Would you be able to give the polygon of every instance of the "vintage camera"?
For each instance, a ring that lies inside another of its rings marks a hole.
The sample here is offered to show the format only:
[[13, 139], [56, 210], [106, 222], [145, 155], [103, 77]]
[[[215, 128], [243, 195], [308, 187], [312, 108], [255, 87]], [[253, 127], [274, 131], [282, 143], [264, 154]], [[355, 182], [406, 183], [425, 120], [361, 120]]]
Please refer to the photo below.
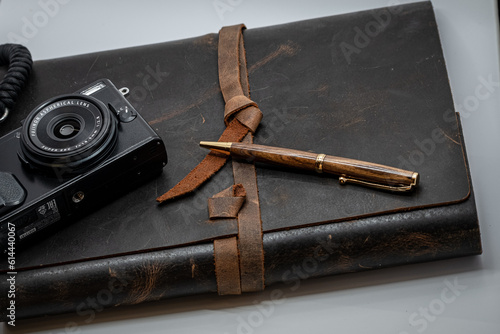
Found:
[[0, 138], [0, 236], [0, 255], [14, 242], [16, 249], [23, 248], [61, 226], [65, 225], [96, 208], [101, 204], [137, 186], [150, 177], [160, 174], [167, 161], [165, 146], [162, 140], [124, 97], [127, 88], [117, 89], [108, 79], [101, 79], [72, 94], [59, 96], [46, 101], [32, 111], [25, 120], [22, 127]]

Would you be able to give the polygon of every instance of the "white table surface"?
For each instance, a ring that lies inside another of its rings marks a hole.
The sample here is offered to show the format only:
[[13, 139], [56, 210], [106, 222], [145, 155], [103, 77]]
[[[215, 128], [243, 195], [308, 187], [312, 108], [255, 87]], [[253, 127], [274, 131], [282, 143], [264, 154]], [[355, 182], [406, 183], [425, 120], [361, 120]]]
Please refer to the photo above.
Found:
[[[299, 288], [292, 292], [289, 285], [274, 286], [262, 292], [228, 297], [213, 295], [194, 296], [107, 310], [97, 313], [93, 321], [87, 322], [88, 318], [72, 314], [16, 322], [15, 328], [0, 323], [0, 331], [7, 333], [222, 333], [389, 333], [393, 334], [436, 333], [464, 333], [499, 334], [500, 328], [500, 225], [497, 221], [500, 214], [500, 172], [500, 116], [499, 51], [497, 8], [495, 0], [433, 0], [456, 108], [463, 108], [462, 121], [481, 227], [484, 255], [303, 281]], [[240, 0], [152, 1], [2, 0], [0, 4], [0, 43], [16, 41], [26, 45], [36, 60], [187, 38], [218, 31], [220, 27], [243, 22], [251, 28], [386, 6], [395, 2], [387, 0], [314, 0], [302, 1]], [[477, 91], [485, 92], [482, 79], [491, 80], [491, 95], [478, 100]], [[271, 303], [271, 292], [279, 288], [284, 296], [275, 303]]]

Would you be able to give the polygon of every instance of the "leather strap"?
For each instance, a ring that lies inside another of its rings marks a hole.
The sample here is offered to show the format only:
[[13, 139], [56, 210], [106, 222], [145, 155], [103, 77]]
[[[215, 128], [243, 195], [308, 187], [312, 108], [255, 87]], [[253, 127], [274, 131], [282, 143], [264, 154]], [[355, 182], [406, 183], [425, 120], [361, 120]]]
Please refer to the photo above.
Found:
[[239, 267], [237, 239], [236, 237], [214, 240], [214, 247], [215, 269], [217, 282], [218, 292], [219, 295], [230, 295], [241, 294], [240, 275], [240, 271]]
[[210, 219], [225, 218], [237, 218], [239, 212], [245, 201], [246, 197], [246, 193], [245, 189], [242, 184], [237, 184], [228, 188], [208, 199], [208, 203], [209, 215]]
[[[242, 184], [246, 192], [246, 200], [238, 215], [238, 242], [241, 282], [241, 288], [242, 292], [249, 292], [260, 291], [264, 289], [264, 258], [262, 228], [255, 164], [246, 162], [239, 162], [233, 159], [233, 173], [235, 183]], [[249, 132], [242, 142], [252, 143], [253, 136]]]
[[[240, 271], [238, 243], [237, 237], [227, 238], [214, 240], [214, 249], [215, 271], [219, 295], [228, 295], [241, 294]], [[216, 224], [223, 223], [227, 223], [227, 218], [232, 219], [237, 219], [238, 213], [246, 199], [246, 192], [242, 184], [236, 184], [224, 190], [208, 199], [210, 222]]]
[[[246, 28], [241, 24], [222, 28], [219, 34], [218, 61], [219, 71], [219, 83], [226, 105], [224, 113], [225, 130], [218, 141], [231, 142], [240, 142], [249, 131], [254, 132], [262, 118], [262, 113], [255, 102], [250, 100], [248, 76], [242, 31]], [[228, 157], [222, 154], [211, 152], [183, 179], [165, 194], [156, 199], [160, 203], [191, 193], [223, 167]]]
[[[238, 222], [238, 238], [230, 238], [214, 241], [214, 253], [218, 288], [219, 294], [239, 294], [243, 292], [259, 291], [264, 289], [264, 258], [262, 236], [262, 227], [255, 167], [253, 163], [240, 163], [233, 160], [233, 173], [236, 186], [222, 192], [209, 199], [209, 213], [211, 219], [230, 218], [237, 216]], [[238, 142], [244, 140], [251, 143], [253, 136], [262, 118], [262, 113], [255, 102], [250, 99], [250, 92], [243, 36], [244, 24], [221, 28], [219, 35], [218, 60], [219, 82], [225, 103], [224, 118], [226, 129], [218, 140], [226, 142]], [[227, 156], [221, 153], [211, 152], [188, 175], [169, 191], [156, 199], [159, 203], [182, 196], [193, 191], [207, 180], [225, 164]]]
[[[229, 157], [221, 153], [214, 152], [210, 152], [192, 171], [170, 190], [168, 192], [157, 198], [157, 202], [162, 203], [182, 196], [194, 191], [214, 174], [223, 167]], [[227, 127], [221, 136], [218, 141], [225, 142], [237, 142], [241, 141], [249, 130], [236, 119], [235, 118]]]
[[[226, 102], [224, 120], [227, 126], [236, 119], [250, 130], [246, 135], [243, 141], [252, 143], [253, 134], [262, 118], [262, 114], [256, 103], [251, 100], [243, 37], [242, 33], [245, 28], [244, 24], [222, 28], [219, 34], [219, 80], [222, 93]], [[247, 162], [241, 163], [233, 160], [233, 172], [235, 184], [242, 184], [246, 192], [246, 200], [238, 214], [238, 238], [239, 264], [241, 291], [246, 292], [260, 291], [264, 289], [264, 258], [262, 236], [262, 228], [255, 165]]]
[[[209, 214], [211, 223], [227, 223], [228, 218], [238, 219], [238, 237], [214, 240], [214, 254], [218, 291], [219, 295], [239, 294], [246, 292], [260, 291], [264, 289], [264, 257], [262, 231], [255, 167], [253, 163], [233, 161], [233, 173], [236, 184], [208, 199]], [[242, 142], [252, 143], [252, 135], [248, 134]]]
[[219, 69], [219, 82], [224, 99], [226, 104], [225, 108], [224, 119], [226, 126], [235, 118], [245, 125], [253, 134], [262, 118], [262, 114], [256, 103], [250, 100], [250, 92], [243, 36], [242, 32], [246, 28], [243, 24], [225, 27], [220, 30], [219, 35], [218, 63]]

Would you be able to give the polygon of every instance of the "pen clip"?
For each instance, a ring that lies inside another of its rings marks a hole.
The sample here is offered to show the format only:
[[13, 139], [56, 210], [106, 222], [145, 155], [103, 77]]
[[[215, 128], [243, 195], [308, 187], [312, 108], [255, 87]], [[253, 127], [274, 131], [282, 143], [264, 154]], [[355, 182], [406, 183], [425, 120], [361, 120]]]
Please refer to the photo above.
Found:
[[343, 185], [347, 183], [350, 183], [362, 185], [378, 189], [393, 191], [398, 192], [406, 192], [411, 191], [416, 184], [416, 182], [415, 181], [409, 185], [407, 186], [392, 186], [375, 183], [351, 178], [343, 176], [340, 176], [339, 179], [340, 184]]

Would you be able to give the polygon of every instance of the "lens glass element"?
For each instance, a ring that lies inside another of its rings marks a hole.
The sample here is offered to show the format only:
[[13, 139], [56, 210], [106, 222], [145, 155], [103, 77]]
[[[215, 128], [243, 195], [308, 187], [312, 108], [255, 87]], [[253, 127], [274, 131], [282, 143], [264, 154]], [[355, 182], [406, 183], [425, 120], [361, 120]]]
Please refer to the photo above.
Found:
[[53, 132], [54, 136], [60, 139], [65, 139], [72, 138], [77, 135], [80, 130], [81, 126], [81, 125], [78, 120], [73, 119], [69, 119], [67, 120], [63, 120], [58, 123], [55, 127]]

